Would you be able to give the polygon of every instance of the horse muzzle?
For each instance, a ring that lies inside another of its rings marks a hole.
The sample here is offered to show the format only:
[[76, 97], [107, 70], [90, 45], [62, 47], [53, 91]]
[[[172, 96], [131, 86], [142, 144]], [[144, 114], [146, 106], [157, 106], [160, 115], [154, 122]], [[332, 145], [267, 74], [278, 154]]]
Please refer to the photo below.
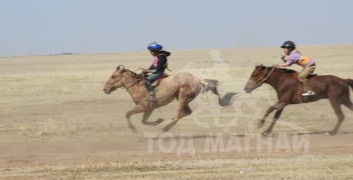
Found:
[[251, 93], [253, 89], [247, 88], [246, 88], [243, 90], [247, 93]]
[[110, 94], [111, 92], [111, 91], [107, 89], [103, 89], [104, 93], [106, 94]]
[[249, 86], [246, 86], [244, 89], [244, 90], [246, 93], [250, 93], [254, 90], [261, 86], [263, 84], [253, 84]]

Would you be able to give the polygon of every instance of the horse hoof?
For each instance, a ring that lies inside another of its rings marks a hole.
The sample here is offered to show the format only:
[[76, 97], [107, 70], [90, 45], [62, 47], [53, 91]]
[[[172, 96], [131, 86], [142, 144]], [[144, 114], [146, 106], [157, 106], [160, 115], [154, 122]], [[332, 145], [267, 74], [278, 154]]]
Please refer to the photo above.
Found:
[[264, 131], [261, 135], [264, 137], [268, 137], [269, 133], [266, 131]]
[[163, 130], [159, 130], [157, 133], [157, 138], [158, 138], [165, 132]]
[[164, 132], [170, 131], [168, 130], [171, 129], [167, 126], [168, 127], [165, 127], [161, 130]]
[[160, 118], [155, 122], [155, 126], [163, 122], [165, 120]]
[[135, 126], [131, 126], [133, 125], [129, 126], [129, 128], [133, 133], [137, 133]]
[[335, 131], [331, 131], [330, 130], [329, 135], [333, 135], [332, 136], [337, 134], [337, 132]]

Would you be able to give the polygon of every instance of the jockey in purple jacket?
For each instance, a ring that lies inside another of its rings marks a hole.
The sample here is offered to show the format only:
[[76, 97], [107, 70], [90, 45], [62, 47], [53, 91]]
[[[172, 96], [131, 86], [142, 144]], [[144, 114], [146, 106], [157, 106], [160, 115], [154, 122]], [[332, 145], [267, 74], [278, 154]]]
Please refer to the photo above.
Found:
[[286, 67], [295, 64], [299, 65], [303, 67], [303, 69], [299, 74], [299, 78], [298, 76], [299, 81], [303, 84], [305, 92], [301, 95], [304, 96], [311, 96], [315, 95], [315, 93], [311, 88], [309, 85], [308, 80], [309, 75], [311, 75], [315, 70], [316, 66], [316, 62], [312, 59], [302, 55], [297, 49], [296, 51], [296, 45], [291, 41], [286, 41], [281, 47], [284, 51], [285, 56], [282, 57], [282, 60], [286, 63], [278, 64], [273, 65], [276, 67]]

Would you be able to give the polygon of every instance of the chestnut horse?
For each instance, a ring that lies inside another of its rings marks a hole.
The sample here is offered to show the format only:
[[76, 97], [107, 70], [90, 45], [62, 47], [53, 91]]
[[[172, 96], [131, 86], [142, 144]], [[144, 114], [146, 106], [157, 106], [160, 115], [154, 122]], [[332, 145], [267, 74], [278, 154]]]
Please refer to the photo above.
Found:
[[131, 96], [136, 106], [126, 113], [126, 116], [129, 128], [134, 132], [136, 132], [136, 130], [130, 119], [131, 114], [143, 113], [142, 123], [145, 125], [150, 125], [155, 126], [163, 122], [163, 118], [149, 123], [147, 120], [155, 109], [168, 104], [175, 99], [179, 100], [179, 104], [176, 116], [172, 120], [169, 124], [162, 129], [165, 132], [171, 128], [182, 118], [192, 113], [192, 111], [188, 104], [201, 92], [211, 91], [218, 96], [220, 106], [226, 106], [231, 104], [233, 97], [236, 93], [228, 93], [223, 97], [219, 96], [217, 89], [218, 81], [214, 80], [201, 80], [188, 73], [183, 73], [171, 75], [163, 79], [155, 89], [157, 102], [151, 102], [147, 101], [148, 92], [143, 83], [143, 75], [134, 72], [124, 68], [124, 66], [120, 65], [116, 69], [105, 84], [103, 91], [108, 94], [117, 89], [123, 87], [126, 89]]
[[260, 121], [258, 126], [259, 128], [263, 127], [265, 120], [271, 112], [276, 111], [272, 122], [268, 129], [261, 134], [266, 137], [272, 130], [276, 122], [279, 118], [283, 110], [287, 105], [292, 104], [307, 103], [316, 101], [322, 99], [328, 99], [338, 118], [338, 121], [335, 127], [329, 132], [331, 135], [335, 135], [339, 129], [344, 119], [344, 115], [341, 108], [341, 104], [353, 111], [353, 105], [350, 99], [349, 85], [353, 89], [353, 79], [342, 79], [338, 77], [329, 75], [322, 76], [312, 75], [309, 80], [310, 87], [315, 91], [316, 95], [307, 97], [300, 96], [303, 92], [303, 87], [297, 78], [299, 73], [293, 70], [270, 67], [260, 65], [255, 67], [254, 71], [252, 72], [251, 76], [244, 89], [247, 93], [251, 93], [255, 89], [259, 87], [264, 83], [267, 83], [275, 89], [278, 97], [278, 102], [270, 107], [268, 109], [264, 116]]

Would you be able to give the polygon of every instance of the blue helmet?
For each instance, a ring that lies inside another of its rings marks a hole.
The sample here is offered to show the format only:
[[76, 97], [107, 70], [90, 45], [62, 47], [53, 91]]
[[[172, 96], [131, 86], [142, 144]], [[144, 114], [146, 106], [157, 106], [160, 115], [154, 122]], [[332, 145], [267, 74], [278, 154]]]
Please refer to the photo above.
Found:
[[147, 47], [148, 50], [153, 51], [159, 51], [163, 49], [163, 46], [160, 44], [156, 42], [152, 42], [154, 43], [150, 43]]

